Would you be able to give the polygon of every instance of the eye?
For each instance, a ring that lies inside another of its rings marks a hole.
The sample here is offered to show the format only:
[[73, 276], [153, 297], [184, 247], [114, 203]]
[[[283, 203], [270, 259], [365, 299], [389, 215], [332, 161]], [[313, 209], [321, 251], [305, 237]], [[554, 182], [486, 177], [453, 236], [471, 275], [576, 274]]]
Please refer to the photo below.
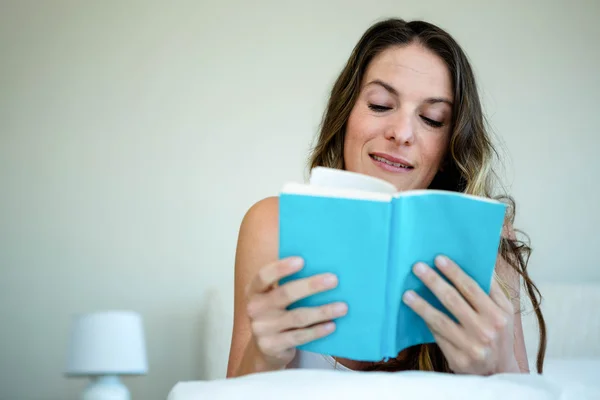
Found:
[[444, 123], [439, 121], [433, 120], [423, 116], [420, 116], [425, 123], [435, 128], [439, 128], [443, 126], [444, 124]]
[[374, 111], [377, 112], [384, 112], [392, 109], [392, 107], [389, 107], [381, 105], [373, 104], [369, 104], [369, 108]]

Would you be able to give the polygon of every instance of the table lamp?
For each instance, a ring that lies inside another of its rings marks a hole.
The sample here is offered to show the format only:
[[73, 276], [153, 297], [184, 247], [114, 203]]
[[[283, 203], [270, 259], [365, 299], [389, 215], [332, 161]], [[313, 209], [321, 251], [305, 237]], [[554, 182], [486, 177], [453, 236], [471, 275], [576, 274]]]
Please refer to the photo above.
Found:
[[142, 375], [148, 372], [144, 333], [141, 316], [135, 312], [127, 311], [107, 311], [80, 315], [74, 318], [72, 322], [68, 347], [66, 376], [84, 376], [92, 378], [92, 382], [87, 386], [82, 395], [82, 400], [130, 400], [130, 393], [126, 386], [120, 381], [119, 376], [124, 375]]

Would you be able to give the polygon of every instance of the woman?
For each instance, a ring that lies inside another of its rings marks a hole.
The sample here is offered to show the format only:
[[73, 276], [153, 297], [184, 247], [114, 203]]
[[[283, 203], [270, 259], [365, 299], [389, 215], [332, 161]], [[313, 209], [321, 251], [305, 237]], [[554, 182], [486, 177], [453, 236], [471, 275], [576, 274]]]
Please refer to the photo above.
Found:
[[[540, 329], [537, 369], [541, 373], [545, 349], [545, 324], [539, 307], [540, 295], [527, 273], [526, 267], [530, 248], [516, 240], [512, 225], [514, 212], [508, 214], [497, 260], [495, 277], [489, 296], [451, 260], [439, 256], [435, 265], [454, 285], [450, 285], [429, 266], [418, 263], [412, 270], [456, 317], [457, 323], [446, 317], [413, 292], [404, 293], [403, 301], [424, 319], [434, 335], [436, 343], [414, 346], [401, 352], [396, 359], [375, 363], [332, 358], [296, 350], [296, 346], [330, 334], [335, 328], [335, 320], [348, 312], [344, 303], [287, 311], [285, 307], [299, 299], [335, 287], [338, 279], [330, 273], [280, 285], [276, 282], [302, 268], [302, 260], [296, 257], [278, 260], [278, 198], [267, 198], [250, 207], [241, 224], [236, 255], [234, 327], [227, 376], [232, 377], [256, 372], [303, 367], [398, 371], [415, 369], [457, 373], [486, 375], [505, 372], [529, 372], [520, 314], [520, 284], [521, 278], [535, 310]], [[434, 25], [420, 21], [406, 22], [398, 18], [374, 24], [360, 39], [332, 90], [316, 146], [310, 160], [310, 167], [324, 166], [344, 169], [386, 179], [400, 190], [436, 188], [490, 197], [495, 183], [491, 165], [494, 149], [486, 131], [473, 73], [466, 56], [450, 35]]]

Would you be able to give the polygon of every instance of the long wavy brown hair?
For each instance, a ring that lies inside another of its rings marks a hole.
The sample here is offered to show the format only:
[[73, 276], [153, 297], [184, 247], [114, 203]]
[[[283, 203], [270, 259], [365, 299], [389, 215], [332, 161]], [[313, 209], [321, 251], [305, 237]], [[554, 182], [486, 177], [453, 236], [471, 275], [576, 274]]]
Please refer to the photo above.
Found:
[[[344, 169], [343, 149], [347, 121], [360, 91], [362, 78], [371, 60], [380, 53], [390, 47], [418, 43], [435, 53], [446, 63], [452, 78], [454, 97], [451, 137], [443, 172], [438, 173], [429, 188], [455, 191], [504, 200], [508, 203], [507, 226], [513, 226], [515, 215], [515, 203], [510, 196], [493, 194], [500, 180], [491, 166], [497, 154], [487, 130], [473, 71], [466, 55], [451, 35], [431, 23], [420, 21], [407, 22], [401, 19], [389, 19], [377, 23], [370, 27], [360, 39], [332, 88], [317, 140], [309, 160], [309, 168], [320, 166]], [[527, 267], [531, 251], [528, 238], [520, 240], [503, 235], [500, 245], [500, 254], [520, 276], [537, 318], [540, 338], [537, 356], [537, 371], [542, 372], [546, 346], [546, 327], [540, 307], [542, 296], [528, 274]], [[442, 351], [435, 343], [414, 346], [401, 353], [402, 357], [374, 364], [366, 369], [391, 371], [412, 369], [443, 372], [451, 372]], [[506, 283], [499, 281], [507, 296], [511, 295]]]

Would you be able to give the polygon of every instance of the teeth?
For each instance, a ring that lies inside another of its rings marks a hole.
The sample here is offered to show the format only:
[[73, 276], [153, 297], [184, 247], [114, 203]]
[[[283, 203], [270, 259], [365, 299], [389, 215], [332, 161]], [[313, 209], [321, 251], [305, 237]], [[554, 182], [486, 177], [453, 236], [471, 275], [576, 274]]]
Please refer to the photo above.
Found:
[[376, 160], [377, 161], [382, 162], [395, 167], [409, 169], [410, 167], [403, 164], [397, 163], [392, 162], [384, 158], [373, 155], [372, 158]]

